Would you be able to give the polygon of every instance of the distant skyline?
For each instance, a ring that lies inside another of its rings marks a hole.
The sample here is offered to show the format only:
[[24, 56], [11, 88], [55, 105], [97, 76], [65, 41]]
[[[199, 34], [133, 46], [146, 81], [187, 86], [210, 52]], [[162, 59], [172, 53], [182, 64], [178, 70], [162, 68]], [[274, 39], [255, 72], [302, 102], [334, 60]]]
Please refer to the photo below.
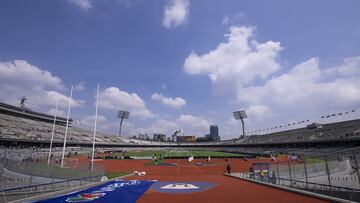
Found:
[[117, 134], [119, 122], [116, 116], [118, 110], [131, 111], [130, 118], [124, 122], [122, 135], [129, 136], [141, 133], [164, 133], [168, 135], [178, 129], [183, 129], [185, 135], [203, 136], [209, 133], [210, 124], [218, 125], [221, 139], [230, 139], [239, 137], [241, 130], [240, 123], [232, 118], [232, 112], [244, 108], [250, 117], [246, 120], [246, 132], [302, 121], [319, 121], [323, 115], [360, 109], [360, 22], [359, 1], [285, 1], [243, 1], [231, 0], [217, 1], [195, 0], [162, 0], [156, 1], [134, 0], [27, 0], [0, 0], [0, 101], [18, 105], [22, 96], [28, 97], [27, 105], [34, 110], [54, 114], [55, 100], [59, 100], [60, 116], [66, 116], [70, 87], [74, 85], [71, 115], [78, 124], [92, 128], [94, 119], [96, 88], [100, 83], [98, 130]]

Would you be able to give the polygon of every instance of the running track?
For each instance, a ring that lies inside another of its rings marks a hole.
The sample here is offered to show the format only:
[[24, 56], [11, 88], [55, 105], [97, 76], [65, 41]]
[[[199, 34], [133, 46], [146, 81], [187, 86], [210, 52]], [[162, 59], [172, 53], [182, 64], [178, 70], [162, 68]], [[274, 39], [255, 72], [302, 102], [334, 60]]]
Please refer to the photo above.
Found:
[[[165, 162], [178, 164], [175, 166], [148, 166], [144, 165], [150, 160], [108, 160], [98, 161], [97, 164], [101, 164], [105, 166], [107, 172], [120, 172], [146, 171], [146, 176], [132, 176], [126, 179], [169, 181], [179, 182], [196, 181], [216, 183], [216, 186], [205, 191], [193, 193], [181, 194], [160, 193], [150, 188], [138, 201], [140, 203], [147, 203], [154, 202], [156, 203], [169, 202], [173, 203], [182, 202], [194, 203], [201, 202], [213, 203], [218, 202], [247, 202], [286, 203], [302, 203], [329, 202], [326, 201], [269, 187], [229, 177], [223, 175], [227, 162], [223, 159], [213, 159], [209, 162], [213, 166], [199, 166], [195, 165], [196, 162], [206, 163], [206, 160], [194, 160], [195, 163], [188, 163], [187, 160], [166, 160]], [[247, 171], [253, 162], [266, 161], [269, 160], [255, 160], [229, 159], [234, 172]]]

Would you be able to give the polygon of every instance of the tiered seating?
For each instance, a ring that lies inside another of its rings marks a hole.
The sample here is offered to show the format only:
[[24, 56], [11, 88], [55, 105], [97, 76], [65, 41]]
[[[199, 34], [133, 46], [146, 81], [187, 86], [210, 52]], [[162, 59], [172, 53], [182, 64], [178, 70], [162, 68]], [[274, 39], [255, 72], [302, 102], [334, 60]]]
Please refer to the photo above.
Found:
[[324, 140], [345, 139], [359, 137], [360, 135], [356, 133], [360, 128], [360, 120], [354, 120], [352, 121], [347, 121], [336, 123], [329, 124], [325, 124], [323, 128], [312, 129], [304, 128], [292, 130], [273, 133], [266, 134], [262, 135], [253, 135], [246, 138], [248, 139], [237, 141], [243, 143], [275, 143], [298, 142], [305, 141]]
[[[1, 138], [31, 140], [46, 141], [50, 140], [52, 129], [52, 124], [44, 122], [21, 118], [4, 114], [0, 114], [0, 132]], [[70, 126], [68, 130], [68, 141], [77, 142], [88, 143], [92, 142], [93, 136], [93, 132], [88, 130]], [[97, 143], [106, 143], [110, 144], [117, 143], [119, 144], [124, 143], [121, 137], [117, 137], [109, 134], [103, 133], [98, 133], [96, 138]], [[54, 136], [54, 141], [62, 141], [64, 138], [65, 130], [65, 126], [56, 125]]]

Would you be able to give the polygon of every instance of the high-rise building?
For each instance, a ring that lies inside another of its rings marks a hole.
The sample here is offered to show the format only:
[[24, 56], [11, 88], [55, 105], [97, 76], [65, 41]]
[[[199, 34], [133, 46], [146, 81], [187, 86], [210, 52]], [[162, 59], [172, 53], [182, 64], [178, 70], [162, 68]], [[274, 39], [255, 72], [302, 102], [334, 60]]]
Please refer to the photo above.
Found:
[[210, 134], [209, 136], [211, 141], [220, 141], [220, 137], [218, 131], [218, 126], [214, 125], [210, 125]]
[[166, 141], [166, 135], [164, 134], [155, 133], [154, 135], [153, 133], [153, 140], [156, 141]]

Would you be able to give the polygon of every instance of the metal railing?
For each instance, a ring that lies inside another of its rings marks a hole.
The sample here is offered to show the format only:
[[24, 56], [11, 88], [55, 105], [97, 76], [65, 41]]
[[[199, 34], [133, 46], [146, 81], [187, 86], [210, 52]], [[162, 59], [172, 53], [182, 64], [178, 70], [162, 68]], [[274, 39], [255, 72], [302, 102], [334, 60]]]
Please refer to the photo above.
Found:
[[358, 153], [329, 153], [325, 155], [309, 156], [291, 154], [285, 159], [282, 157], [274, 158], [272, 162], [261, 161], [254, 163], [249, 173], [241, 175], [245, 178], [284, 186], [304, 190], [310, 191], [326, 195], [340, 198], [350, 200], [360, 201], [360, 188], [359, 157]]
[[268, 183], [297, 189], [304, 190], [320, 194], [338, 198], [359, 202], [360, 200], [360, 189], [347, 187], [337, 186], [325, 184], [317, 183], [307, 181], [294, 180], [286, 178], [277, 178], [266, 176], [262, 177], [256, 176], [255, 175], [246, 173], [248, 174], [243, 174], [240, 177], [244, 178]]
[[37, 184], [25, 186], [10, 188], [4, 189], [0, 189], [0, 202], [6, 202], [24, 198], [44, 193], [50, 192], [67, 188], [76, 186], [80, 186], [91, 182], [95, 182], [100, 181], [102, 176], [91, 176], [93, 177], [78, 178], [67, 180], [59, 181], [48, 183]]
[[76, 156], [67, 156], [64, 167], [60, 167], [59, 162], [56, 156], [54, 156], [49, 164], [47, 164], [47, 152], [46, 151], [26, 149], [0, 149], [0, 203], [22, 198], [28, 197], [29, 195], [40, 194], [69, 187], [76, 186], [91, 182], [98, 181], [105, 175], [105, 167], [100, 164], [95, 164], [93, 170], [91, 170], [90, 164], [86, 157], [81, 158]]
[[359, 168], [357, 164], [358, 155], [330, 154], [331, 155], [315, 156], [307, 157], [303, 156], [294, 160], [282, 161], [276, 161], [269, 163], [268, 170], [273, 172], [273, 176], [279, 178], [283, 178], [296, 181], [300, 181], [324, 184], [331, 186], [335, 186], [352, 188], [356, 188], [360, 189], [360, 177]]

